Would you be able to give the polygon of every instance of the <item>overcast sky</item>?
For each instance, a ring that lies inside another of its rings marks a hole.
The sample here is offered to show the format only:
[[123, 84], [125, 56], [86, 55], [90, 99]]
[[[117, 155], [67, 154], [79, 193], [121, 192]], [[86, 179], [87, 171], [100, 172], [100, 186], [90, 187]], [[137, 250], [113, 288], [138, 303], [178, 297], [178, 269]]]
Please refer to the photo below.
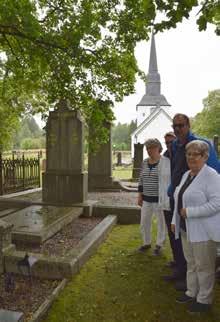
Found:
[[[209, 91], [220, 89], [220, 37], [214, 33], [214, 27], [210, 25], [206, 31], [199, 32], [195, 20], [195, 13], [191, 19], [179, 24], [177, 28], [161, 33], [156, 34], [155, 39], [156, 45], [158, 69], [161, 77], [161, 93], [164, 94], [167, 100], [172, 106], [171, 108], [173, 113], [184, 113], [189, 116], [193, 116], [203, 109], [202, 100], [207, 96]], [[116, 118], [116, 122], [129, 123], [132, 119], [136, 119], [136, 105], [138, 104], [145, 92], [145, 84], [139, 79], [136, 84], [136, 93], [130, 96], [126, 97], [122, 103], [117, 103], [114, 109]], [[150, 53], [150, 41], [141, 43], [137, 46], [136, 57], [140, 68], [146, 73], [148, 72], [149, 59]]]

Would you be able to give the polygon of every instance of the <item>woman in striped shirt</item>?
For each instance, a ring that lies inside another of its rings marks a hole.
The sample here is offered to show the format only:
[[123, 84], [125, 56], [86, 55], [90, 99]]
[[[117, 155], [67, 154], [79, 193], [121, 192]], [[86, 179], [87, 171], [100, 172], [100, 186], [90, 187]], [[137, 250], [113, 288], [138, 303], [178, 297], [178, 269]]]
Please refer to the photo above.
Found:
[[163, 210], [169, 210], [169, 199], [167, 195], [167, 189], [170, 182], [170, 160], [166, 157], [161, 155], [162, 146], [159, 140], [155, 138], [146, 140], [145, 144], [149, 157], [143, 161], [142, 168], [140, 174], [138, 188], [138, 205], [141, 206], [141, 221], [140, 225], [143, 241], [143, 245], [138, 249], [141, 253], [151, 248], [151, 224], [153, 213], [157, 218], [157, 234], [156, 245], [154, 251], [154, 255], [159, 255], [165, 240], [166, 231]]

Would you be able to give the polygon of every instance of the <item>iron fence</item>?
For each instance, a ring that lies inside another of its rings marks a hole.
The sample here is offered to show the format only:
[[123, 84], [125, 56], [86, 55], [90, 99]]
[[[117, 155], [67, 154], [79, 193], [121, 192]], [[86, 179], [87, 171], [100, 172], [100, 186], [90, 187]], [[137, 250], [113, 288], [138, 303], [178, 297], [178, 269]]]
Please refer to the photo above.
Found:
[[0, 195], [21, 191], [33, 188], [40, 187], [40, 154], [36, 157], [27, 158], [23, 155], [19, 157], [14, 155], [13, 153], [9, 156], [3, 156], [0, 152]]

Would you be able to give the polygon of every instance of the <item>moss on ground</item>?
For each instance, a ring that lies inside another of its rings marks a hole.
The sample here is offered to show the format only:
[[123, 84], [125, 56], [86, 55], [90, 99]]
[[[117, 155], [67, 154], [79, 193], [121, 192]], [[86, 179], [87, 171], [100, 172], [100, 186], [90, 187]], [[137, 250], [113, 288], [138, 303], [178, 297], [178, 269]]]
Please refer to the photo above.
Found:
[[95, 255], [88, 261], [79, 274], [72, 278], [62, 293], [53, 305], [45, 322], [137, 322], [220, 322], [220, 284], [216, 285], [215, 294], [215, 299], [212, 312], [203, 316], [191, 315], [187, 312], [187, 305], [175, 303], [175, 299], [179, 294], [174, 288], [172, 284], [163, 281], [161, 276], [165, 274], [169, 274], [170, 270], [164, 266], [166, 262], [170, 257], [168, 244], [165, 248], [162, 256], [158, 257], [153, 256], [151, 249], [148, 253], [142, 254], [135, 252], [141, 241], [138, 225], [129, 225], [127, 226], [116, 226], [113, 230], [104, 244], [100, 247]]

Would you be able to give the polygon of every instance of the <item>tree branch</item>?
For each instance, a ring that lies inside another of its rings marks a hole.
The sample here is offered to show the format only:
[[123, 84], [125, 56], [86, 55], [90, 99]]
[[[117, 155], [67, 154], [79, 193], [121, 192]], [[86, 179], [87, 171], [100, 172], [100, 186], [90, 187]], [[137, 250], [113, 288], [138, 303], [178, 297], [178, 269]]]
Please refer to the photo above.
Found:
[[16, 59], [21, 67], [23, 68], [23, 67], [19, 59], [13, 49], [13, 48], [10, 43], [5, 34], [3, 34], [3, 37], [7, 43], [11, 51], [13, 56], [15, 56]]
[[206, 0], [204, 4], [203, 4], [201, 8], [196, 15], [199, 15], [201, 11], [202, 12], [204, 10], [209, 1], [210, 0]]
[[[49, 42], [39, 38], [35, 38], [20, 31], [15, 27], [13, 26], [1, 25], [0, 23], [0, 34], [5, 35], [9, 35], [15, 37], [17, 37], [28, 40], [36, 45], [40, 45], [40, 46], [45, 48], [45, 47], [49, 48], [58, 49], [64, 52], [72, 58], [74, 57], [74, 53], [70, 53], [69, 49], [66, 47], [60, 46], [54, 43]], [[83, 48], [83, 50], [90, 52], [94, 55], [96, 55], [98, 54], [94, 51], [88, 48]]]

